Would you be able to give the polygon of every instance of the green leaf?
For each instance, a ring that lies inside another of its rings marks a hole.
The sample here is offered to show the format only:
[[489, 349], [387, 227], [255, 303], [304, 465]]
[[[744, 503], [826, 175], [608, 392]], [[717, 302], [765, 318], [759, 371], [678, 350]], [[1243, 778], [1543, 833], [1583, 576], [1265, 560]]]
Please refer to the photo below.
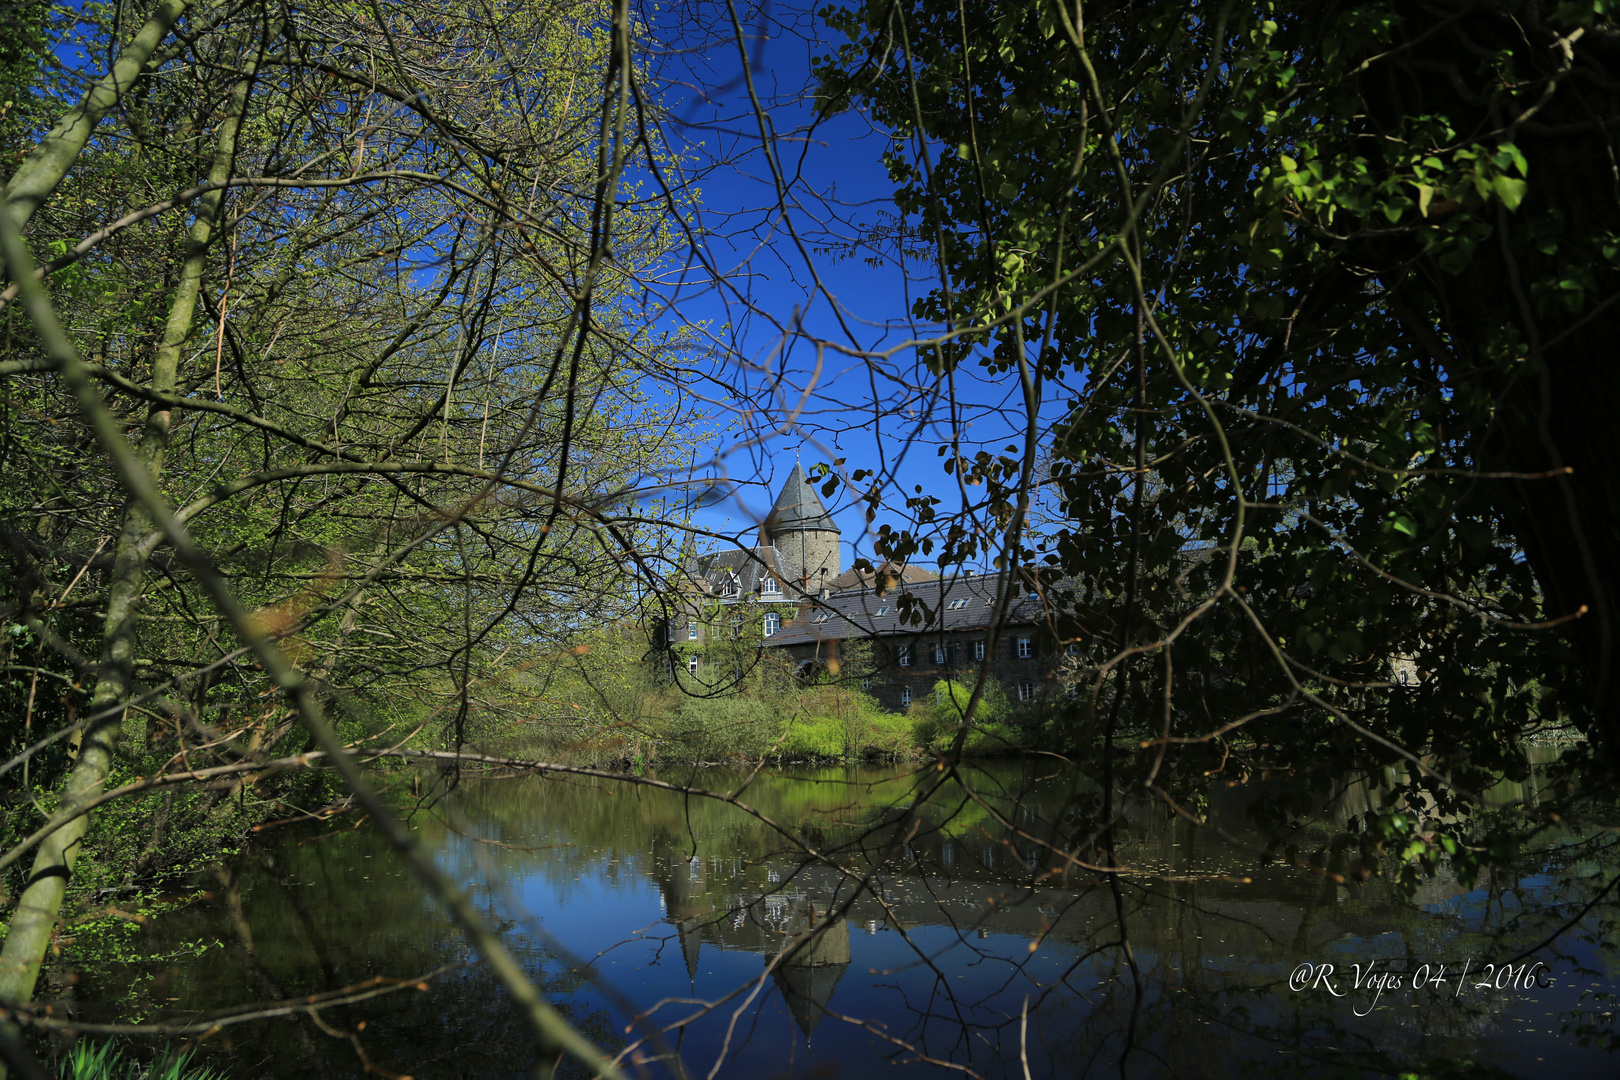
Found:
[[1512, 178], [1498, 173], [1491, 181], [1492, 189], [1509, 211], [1515, 211], [1523, 200], [1528, 186], [1526, 181]]

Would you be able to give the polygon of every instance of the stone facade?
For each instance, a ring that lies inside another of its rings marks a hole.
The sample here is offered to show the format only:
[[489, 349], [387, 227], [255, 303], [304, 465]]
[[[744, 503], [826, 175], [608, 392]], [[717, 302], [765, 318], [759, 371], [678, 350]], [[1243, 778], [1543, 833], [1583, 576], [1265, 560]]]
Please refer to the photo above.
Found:
[[779, 565], [791, 570], [804, 591], [819, 592], [842, 573], [841, 533], [800, 466], [796, 463], [762, 526], [762, 546], [770, 546], [775, 552]]
[[992, 643], [990, 630], [1003, 575], [964, 574], [946, 578], [915, 567], [886, 565], [843, 573], [840, 531], [800, 468], [795, 465], [752, 547], [698, 556], [687, 564], [684, 591], [672, 600], [661, 636], [669, 651], [671, 665], [701, 676], [707, 637], [717, 627], [734, 639], [745, 621], [749, 636], [758, 631], [760, 648], [785, 651], [805, 673], [841, 668], [851, 641], [864, 641], [862, 671], [849, 673], [885, 707], [900, 712], [933, 691], [940, 678], [967, 681], [987, 667], [1011, 704], [1037, 702], [1055, 694], [1054, 672], [1060, 659], [1044, 647], [1038, 628], [1044, 608], [1040, 598], [1011, 578], [1012, 595]]
[[1006, 615], [992, 641], [996, 597], [1004, 575], [961, 575], [878, 589], [869, 587], [835, 591], [805, 606], [803, 613], [763, 645], [787, 651], [804, 669], [825, 669], [844, 658], [850, 640], [863, 640], [870, 645], [870, 671], [854, 674], [884, 707], [900, 712], [932, 692], [940, 679], [968, 682], [983, 668], [998, 681], [1010, 704], [1029, 704], [1052, 697], [1055, 687], [1053, 674], [1059, 660], [1038, 630], [1043, 604], [1037, 595], [1020, 591], [1011, 596]]

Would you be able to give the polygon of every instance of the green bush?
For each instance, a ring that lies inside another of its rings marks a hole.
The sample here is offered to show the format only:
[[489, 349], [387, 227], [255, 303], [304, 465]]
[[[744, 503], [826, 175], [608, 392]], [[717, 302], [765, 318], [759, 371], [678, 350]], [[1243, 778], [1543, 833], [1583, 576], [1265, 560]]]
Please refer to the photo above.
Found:
[[735, 756], [755, 757], [768, 752], [780, 729], [777, 711], [764, 701], [734, 696], [709, 698], [687, 698], [671, 715], [664, 718], [656, 725], [662, 743], [660, 757], [699, 760], [719, 760]]
[[[947, 679], [937, 681], [932, 695], [913, 704], [907, 716], [916, 745], [938, 751], [949, 749], [961, 728], [973, 690], [972, 685]], [[1008, 705], [999, 683], [992, 680], [988, 682], [974, 713], [973, 721], [963, 744], [964, 752], [975, 754], [988, 754], [1019, 751], [1025, 747], [1027, 739], [1021, 728], [1008, 720]]]
[[836, 758], [845, 755], [848, 740], [846, 726], [842, 721], [829, 717], [813, 717], [790, 719], [777, 755], [786, 759]]
[[822, 686], [805, 691], [796, 702], [798, 714], [788, 721], [778, 754], [784, 759], [837, 758], [889, 758], [911, 756], [918, 747], [908, 718], [886, 712], [871, 696], [840, 686]]

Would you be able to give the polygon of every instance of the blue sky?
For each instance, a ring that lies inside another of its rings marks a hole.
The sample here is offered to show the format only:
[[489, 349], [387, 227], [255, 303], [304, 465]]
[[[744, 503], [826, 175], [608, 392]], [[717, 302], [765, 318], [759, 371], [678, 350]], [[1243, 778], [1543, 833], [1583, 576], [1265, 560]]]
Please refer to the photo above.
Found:
[[[715, 445], [693, 449], [700, 474], [730, 480], [698, 514], [699, 525], [743, 532], [764, 516], [797, 456], [806, 467], [835, 458], [894, 477], [878, 523], [902, 524], [902, 498], [920, 486], [953, 510], [960, 504], [954, 481], [944, 473], [936, 450], [949, 434], [930, 418], [941, 410], [903, 396], [900, 382], [874, 374], [862, 359], [815, 346], [818, 341], [877, 351], [931, 331], [910, 321], [911, 304], [934, 285], [932, 266], [886, 258], [870, 266], [867, 251], [843, 253], [860, 230], [893, 213], [892, 184], [881, 163], [887, 137], [853, 111], [816, 123], [807, 94], [811, 57], [829, 52], [833, 44], [819, 20], [778, 6], [768, 18], [747, 23], [755, 91], [770, 112], [778, 161], [791, 195], [783, 208], [749, 100], [741, 58], [728, 26], [698, 27], [684, 21], [687, 11], [667, 12], [654, 37], [667, 51], [660, 68], [670, 142], [691, 157], [702, 197], [693, 218], [723, 285], [700, 279], [661, 296], [679, 321], [702, 322], [729, 354], [710, 358], [720, 374], [736, 377], [742, 362], [751, 391], [778, 390], [770, 406], [736, 418], [738, 427]], [[963, 373], [957, 394], [981, 413], [967, 437], [998, 453], [1008, 443], [1009, 428], [992, 410], [1019, 403], [1013, 382], [986, 383]], [[862, 512], [842, 490], [828, 502], [849, 543], [869, 555]], [[898, 378], [924, 387], [932, 381], [908, 349], [884, 364]], [[898, 410], [874, 423], [873, 398], [884, 399]], [[785, 432], [767, 427], [794, 413], [796, 430]], [[715, 413], [725, 415], [724, 392], [717, 389]]]

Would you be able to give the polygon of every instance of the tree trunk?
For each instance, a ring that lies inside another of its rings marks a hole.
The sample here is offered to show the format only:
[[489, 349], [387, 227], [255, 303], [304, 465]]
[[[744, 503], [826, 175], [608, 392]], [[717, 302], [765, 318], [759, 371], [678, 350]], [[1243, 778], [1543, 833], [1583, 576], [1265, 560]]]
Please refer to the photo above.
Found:
[[[146, 562], [141, 544], [155, 528], [148, 507], [132, 495], [125, 506], [109, 581], [108, 602], [94, 692], [87, 713], [93, 720], [82, 733], [82, 743], [53, 818], [71, 820], [41, 843], [26, 886], [11, 919], [0, 963], [0, 1003], [24, 1002], [31, 997], [88, 824], [88, 815], [77, 811], [82, 802], [100, 792], [111, 770], [133, 679], [135, 637]], [[165, 395], [175, 394], [181, 349], [190, 332], [208, 252], [223, 199], [223, 190], [202, 195], [184, 250], [184, 261], [161, 343], [153, 362], [150, 389]], [[214, 183], [228, 179], [255, 66], [249, 64], [246, 76], [237, 83], [219, 133], [209, 178]], [[168, 406], [151, 405], [136, 450], [155, 481], [160, 478], [173, 420]]]

